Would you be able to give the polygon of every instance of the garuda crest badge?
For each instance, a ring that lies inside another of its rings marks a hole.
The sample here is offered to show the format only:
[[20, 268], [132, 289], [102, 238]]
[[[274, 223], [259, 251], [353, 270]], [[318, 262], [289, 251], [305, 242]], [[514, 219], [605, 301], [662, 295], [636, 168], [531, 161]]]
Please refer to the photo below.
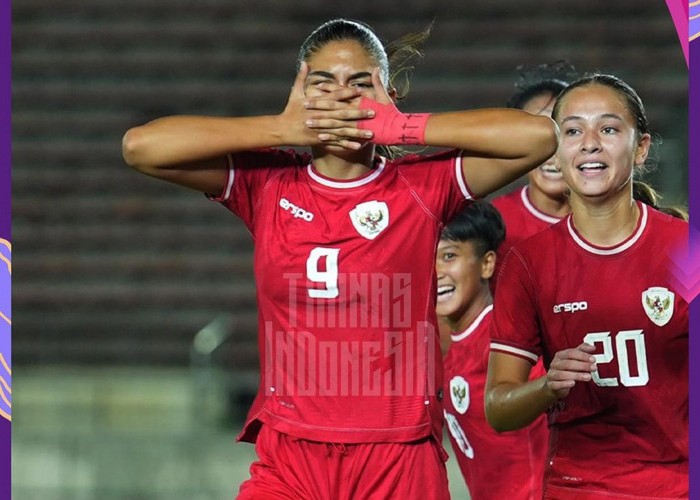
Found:
[[674, 300], [675, 296], [674, 292], [662, 287], [651, 287], [642, 293], [642, 304], [647, 315], [652, 322], [659, 326], [663, 326], [669, 322], [673, 314], [674, 308]]
[[462, 376], [455, 376], [450, 381], [450, 396], [455, 410], [461, 414], [465, 414], [469, 407], [470, 401], [469, 386], [467, 381]]
[[350, 217], [353, 225], [360, 235], [371, 240], [377, 237], [382, 231], [388, 227], [389, 221], [389, 211], [386, 203], [374, 200], [357, 205], [350, 213]]

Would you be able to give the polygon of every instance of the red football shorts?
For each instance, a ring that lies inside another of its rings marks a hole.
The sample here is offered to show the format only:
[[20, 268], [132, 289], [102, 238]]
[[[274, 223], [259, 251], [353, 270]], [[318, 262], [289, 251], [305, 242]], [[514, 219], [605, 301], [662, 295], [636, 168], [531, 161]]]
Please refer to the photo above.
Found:
[[322, 443], [299, 439], [274, 431], [264, 424], [257, 438], [256, 449], [259, 460], [253, 463], [250, 468], [251, 478], [242, 484], [237, 500], [383, 500], [392, 499], [449, 500], [447, 473], [438, 444], [430, 438], [410, 443], [371, 443], [349, 444]]

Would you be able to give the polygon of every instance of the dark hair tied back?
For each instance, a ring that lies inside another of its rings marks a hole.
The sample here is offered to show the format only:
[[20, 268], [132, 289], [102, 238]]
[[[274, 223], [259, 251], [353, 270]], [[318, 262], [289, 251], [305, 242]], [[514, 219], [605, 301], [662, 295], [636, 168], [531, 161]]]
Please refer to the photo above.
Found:
[[686, 209], [680, 206], [659, 206], [661, 195], [658, 194], [653, 187], [646, 183], [641, 181], [633, 181], [633, 197], [634, 199], [662, 212], [685, 221], [688, 221], [688, 213]]

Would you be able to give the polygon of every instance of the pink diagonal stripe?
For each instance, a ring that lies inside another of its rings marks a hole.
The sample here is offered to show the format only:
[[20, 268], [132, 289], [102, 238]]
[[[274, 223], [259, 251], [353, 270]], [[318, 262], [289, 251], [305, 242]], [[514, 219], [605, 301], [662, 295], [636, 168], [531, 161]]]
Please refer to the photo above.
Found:
[[685, 58], [687, 66], [689, 62], [689, 35], [688, 31], [689, 17], [689, 0], [666, 0], [666, 4], [669, 10], [675, 26]]
[[676, 249], [670, 249], [666, 265], [669, 272], [669, 279], [672, 283], [675, 289], [687, 302], [691, 302], [700, 292], [700, 233], [693, 227], [689, 225], [689, 237], [687, 243]]

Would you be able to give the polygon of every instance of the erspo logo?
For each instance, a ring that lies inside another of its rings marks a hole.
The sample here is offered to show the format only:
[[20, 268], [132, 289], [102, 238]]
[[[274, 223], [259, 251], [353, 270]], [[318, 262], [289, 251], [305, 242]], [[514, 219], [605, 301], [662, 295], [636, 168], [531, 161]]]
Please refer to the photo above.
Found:
[[574, 313], [580, 311], [587, 310], [588, 306], [587, 301], [582, 301], [578, 302], [574, 302], [558, 304], [553, 307], [553, 312], [556, 313], [567, 312]]
[[314, 214], [290, 202], [286, 198], [281, 198], [279, 204], [283, 209], [289, 212], [296, 218], [300, 218], [308, 222], [312, 221], [314, 217]]

